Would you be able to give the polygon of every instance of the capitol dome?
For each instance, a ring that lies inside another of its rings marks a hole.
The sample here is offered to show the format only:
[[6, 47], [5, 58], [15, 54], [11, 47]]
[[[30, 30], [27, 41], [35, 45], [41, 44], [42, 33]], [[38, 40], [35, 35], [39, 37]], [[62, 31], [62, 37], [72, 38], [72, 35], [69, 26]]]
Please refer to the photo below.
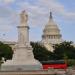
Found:
[[45, 42], [52, 44], [56, 44], [61, 42], [61, 37], [60, 30], [57, 25], [54, 21], [52, 16], [52, 12], [50, 12], [50, 15], [48, 23], [46, 24], [44, 30], [43, 29], [42, 41]]

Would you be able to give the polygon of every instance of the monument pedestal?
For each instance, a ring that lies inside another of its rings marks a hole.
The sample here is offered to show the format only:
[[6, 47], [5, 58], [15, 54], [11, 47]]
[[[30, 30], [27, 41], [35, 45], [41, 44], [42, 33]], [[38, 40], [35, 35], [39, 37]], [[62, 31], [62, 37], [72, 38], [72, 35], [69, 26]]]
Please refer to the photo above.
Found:
[[41, 70], [42, 68], [42, 66], [40, 62], [35, 59], [34, 58], [32, 51], [32, 47], [30, 46], [17, 45], [17, 47], [16, 47], [14, 52], [13, 59], [11, 60], [7, 60], [3, 65], [2, 63], [2, 67], [1, 70], [4, 71], [14, 71], [23, 70], [21, 71], [28, 70]]

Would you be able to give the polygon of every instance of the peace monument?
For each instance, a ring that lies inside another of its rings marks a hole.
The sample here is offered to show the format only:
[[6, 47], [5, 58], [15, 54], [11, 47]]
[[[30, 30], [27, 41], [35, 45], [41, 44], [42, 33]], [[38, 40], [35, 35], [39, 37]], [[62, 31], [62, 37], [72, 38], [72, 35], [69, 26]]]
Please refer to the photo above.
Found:
[[16, 45], [15, 44], [15, 48], [13, 58], [12, 60], [7, 60], [2, 66], [2, 70], [5, 71], [3, 70], [7, 71], [20, 70], [38, 70], [42, 68], [40, 62], [34, 59], [34, 57], [32, 51], [33, 50], [30, 44], [29, 39], [29, 27], [27, 23], [28, 19], [28, 15], [25, 10], [21, 12], [20, 17], [20, 24], [21, 25], [17, 26], [18, 30], [18, 41]]

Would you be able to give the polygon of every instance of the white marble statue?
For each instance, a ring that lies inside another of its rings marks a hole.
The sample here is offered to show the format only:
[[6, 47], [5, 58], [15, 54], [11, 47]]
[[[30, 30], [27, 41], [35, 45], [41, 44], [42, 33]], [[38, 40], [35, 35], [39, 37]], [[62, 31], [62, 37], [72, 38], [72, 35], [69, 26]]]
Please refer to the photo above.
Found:
[[20, 14], [20, 20], [21, 18], [20, 22], [21, 20], [21, 24], [23, 24], [27, 23], [28, 19], [28, 16], [25, 10], [21, 12], [23, 13]]

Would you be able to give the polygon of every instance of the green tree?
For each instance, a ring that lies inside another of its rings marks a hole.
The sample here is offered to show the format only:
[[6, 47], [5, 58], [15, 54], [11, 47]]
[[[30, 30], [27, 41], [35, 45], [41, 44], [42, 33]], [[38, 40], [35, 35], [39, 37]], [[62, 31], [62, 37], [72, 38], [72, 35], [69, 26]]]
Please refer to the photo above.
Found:
[[8, 45], [1, 42], [0, 43], [0, 66], [3, 62], [4, 64], [4, 61], [12, 59], [13, 53], [13, 52], [12, 48]]
[[37, 42], [31, 42], [31, 44], [33, 48], [33, 50], [34, 58], [40, 61], [40, 62], [45, 61], [51, 60], [55, 58], [53, 53], [49, 51], [42, 45], [41, 45]]
[[55, 54], [57, 59], [60, 60], [60, 59], [65, 60], [65, 64], [66, 62], [69, 66], [74, 65], [75, 65], [75, 47], [73, 46], [73, 42], [69, 41], [71, 42], [67, 42], [65, 41], [59, 44], [56, 44], [54, 47], [55, 51], [54, 49], [54, 54]]
[[73, 42], [69, 41], [71, 42], [67, 42], [65, 41], [59, 44], [56, 44], [54, 47], [54, 53], [57, 57], [55, 58], [61, 59], [66, 58], [71, 59], [75, 59], [75, 47], [73, 46]]

